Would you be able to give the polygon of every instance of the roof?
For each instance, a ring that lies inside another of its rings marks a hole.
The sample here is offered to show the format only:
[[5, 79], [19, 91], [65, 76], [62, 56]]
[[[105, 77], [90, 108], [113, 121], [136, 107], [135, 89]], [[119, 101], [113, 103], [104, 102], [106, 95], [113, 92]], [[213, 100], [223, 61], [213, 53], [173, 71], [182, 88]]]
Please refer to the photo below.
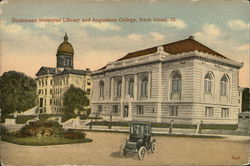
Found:
[[71, 69], [67, 69], [67, 68], [62, 71], [57, 68], [45, 67], [41, 67], [39, 71], [37, 72], [36, 76], [47, 75], [47, 74], [58, 75], [72, 74], [77, 75], [85, 75], [90, 73], [90, 71], [82, 70]]
[[[196, 50], [201, 52], [208, 53], [213, 55], [224, 59], [229, 59], [219, 53], [196, 41], [191, 35], [188, 39], [186, 39], [163, 45], [162, 45], [164, 49], [165, 52], [173, 55], [185, 52], [194, 51]], [[134, 52], [130, 53], [119, 59], [116, 61], [120, 61], [123, 60], [137, 57], [154, 53], [158, 52], [157, 51], [157, 47], [153, 47], [151, 48], [150, 48]]]
[[[57, 71], [56, 70], [56, 68], [46, 67], [43, 66], [43, 68], [42, 66], [36, 74], [36, 76], [44, 75], [51, 74], [53, 75], [57, 73], [56, 72], [59, 72]], [[61, 72], [60, 70], [59, 73], [60, 72]]]
[[131, 124], [138, 125], [150, 125], [151, 127], [151, 124], [146, 122], [131, 122], [128, 124], [133, 125]]
[[81, 75], [86, 75], [87, 74], [86, 70], [82, 70], [70, 69], [64, 69], [61, 74], [64, 75], [64, 74], [68, 74]]
[[68, 42], [68, 38], [67, 34], [65, 34], [64, 39], [64, 40], [59, 46], [57, 51], [57, 55], [61, 55], [60, 54], [72, 56], [74, 55], [74, 50], [72, 45], [70, 45], [72, 44]]

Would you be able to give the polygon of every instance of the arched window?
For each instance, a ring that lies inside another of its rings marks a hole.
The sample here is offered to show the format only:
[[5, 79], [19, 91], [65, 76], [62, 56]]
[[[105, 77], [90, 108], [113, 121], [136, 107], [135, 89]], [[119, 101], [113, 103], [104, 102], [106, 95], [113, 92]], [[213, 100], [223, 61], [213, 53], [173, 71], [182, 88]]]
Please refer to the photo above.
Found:
[[225, 74], [221, 79], [220, 84], [220, 91], [222, 96], [227, 96], [228, 90], [228, 79]]
[[132, 77], [130, 80], [129, 78], [128, 87], [128, 95], [131, 97], [135, 96], [134, 95], [134, 80]]
[[172, 75], [172, 92], [181, 92], [182, 82], [182, 80], [181, 75], [179, 71], [175, 71]]
[[148, 95], [148, 78], [147, 77], [143, 77], [141, 81], [141, 96], [143, 97], [147, 97]]
[[99, 97], [104, 97], [104, 83], [105, 82], [101, 81], [99, 83]]
[[205, 76], [204, 83], [204, 89], [205, 93], [211, 93], [212, 91], [212, 75], [209, 73], [208, 72]]
[[122, 85], [122, 81], [118, 81], [117, 84], [116, 93], [117, 91], [116, 95], [117, 93], [117, 97], [121, 97], [121, 91]]

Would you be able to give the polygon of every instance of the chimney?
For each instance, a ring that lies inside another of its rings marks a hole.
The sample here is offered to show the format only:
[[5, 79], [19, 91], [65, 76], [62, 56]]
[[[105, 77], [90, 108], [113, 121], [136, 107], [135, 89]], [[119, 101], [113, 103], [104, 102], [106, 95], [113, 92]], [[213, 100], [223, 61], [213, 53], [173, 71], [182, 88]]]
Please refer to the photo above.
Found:
[[90, 72], [90, 68], [86, 68], [86, 72], [90, 73], [88, 72]]
[[194, 39], [194, 36], [191, 35], [191, 37], [190, 35], [188, 39]]

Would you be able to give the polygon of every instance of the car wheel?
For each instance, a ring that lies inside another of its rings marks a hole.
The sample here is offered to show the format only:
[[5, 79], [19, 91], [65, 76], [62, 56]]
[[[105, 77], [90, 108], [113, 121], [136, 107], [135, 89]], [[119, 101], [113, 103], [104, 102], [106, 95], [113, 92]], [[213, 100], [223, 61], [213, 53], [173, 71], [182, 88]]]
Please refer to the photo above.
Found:
[[139, 150], [138, 155], [139, 160], [143, 160], [144, 157], [146, 153], [146, 149], [143, 145]]
[[153, 154], [155, 152], [156, 148], [156, 143], [152, 143], [151, 146], [150, 150]]
[[120, 154], [122, 157], [126, 156], [127, 152], [125, 148], [126, 147], [126, 143], [125, 143], [121, 146], [120, 150]]

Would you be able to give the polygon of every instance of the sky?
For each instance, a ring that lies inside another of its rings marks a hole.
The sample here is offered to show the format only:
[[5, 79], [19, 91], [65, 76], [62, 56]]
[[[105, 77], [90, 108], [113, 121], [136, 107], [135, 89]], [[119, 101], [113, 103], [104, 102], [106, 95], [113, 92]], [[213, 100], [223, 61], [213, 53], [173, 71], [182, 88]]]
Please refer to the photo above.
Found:
[[[108, 62], [116, 60], [131, 52], [185, 39], [192, 35], [199, 42], [227, 57], [238, 62], [244, 62], [244, 67], [240, 69], [240, 76], [239, 83], [241, 87], [249, 87], [250, 77], [249, 59], [250, 53], [249, 29], [250, 11], [250, 6], [249, 1], [243, 0], [165, 0], [141, 0], [137, 1], [127, 0], [98, 0], [94, 1], [86, 0], [59, 0], [55, 1], [47, 0], [34, 1], [2, 0], [0, 3], [1, 25], [0, 36], [1, 34], [0, 61], [0, 75], [7, 71], [12, 70], [23, 72], [33, 78], [41, 66], [56, 67], [56, 52], [59, 44], [63, 42], [63, 37], [66, 32], [74, 49], [74, 69], [84, 69], [88, 68], [95, 70], [105, 66]], [[39, 22], [40, 18], [47, 19], [61, 19], [60, 22]], [[37, 22], [15, 22], [19, 19], [29, 19], [38, 20]], [[93, 19], [109, 19], [114, 21], [108, 22], [94, 22]], [[63, 19], [80, 19], [80, 22], [64, 22]], [[154, 18], [166, 19], [161, 22], [153, 21]], [[89, 22], [82, 22], [89, 19], [92, 20]]]

